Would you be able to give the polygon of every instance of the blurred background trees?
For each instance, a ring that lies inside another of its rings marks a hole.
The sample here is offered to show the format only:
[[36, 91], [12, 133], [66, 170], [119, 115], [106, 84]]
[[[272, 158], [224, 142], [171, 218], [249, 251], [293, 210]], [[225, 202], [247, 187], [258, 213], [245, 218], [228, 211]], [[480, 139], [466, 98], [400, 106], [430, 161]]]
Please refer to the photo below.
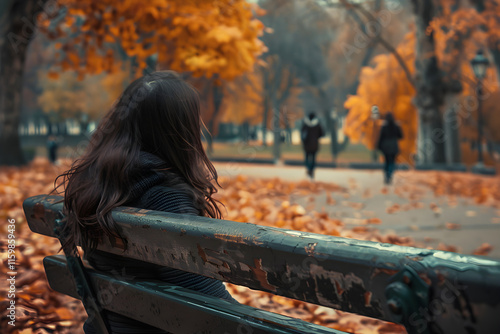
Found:
[[[0, 24], [3, 32], [0, 63], [2, 95], [0, 133], [1, 164], [22, 163], [21, 149], [15, 144], [20, 128], [23, 147], [31, 145], [28, 136], [46, 136], [49, 132], [68, 133], [67, 127], [74, 124], [70, 134], [84, 136], [92, 129], [127, 84], [136, 77], [154, 70], [171, 69], [179, 72], [199, 90], [203, 105], [203, 118], [208, 151], [214, 156], [239, 156], [248, 145], [254, 148], [258, 155], [278, 162], [284, 159], [301, 159], [298, 129], [305, 114], [315, 110], [327, 132], [319, 157], [319, 161], [369, 162], [382, 120], [370, 112], [375, 104], [383, 115], [392, 110], [405, 133], [400, 161], [412, 165], [475, 163], [478, 159], [478, 147], [483, 148], [485, 163], [492, 165], [500, 155], [498, 103], [498, 72], [500, 68], [499, 29], [500, 1], [434, 0], [319, 0], [201, 1], [156, 0], [145, 3], [137, 0], [125, 1], [70, 0], [38, 2], [9, 0], [2, 3]], [[491, 63], [481, 84], [482, 95], [478, 96], [478, 82], [470, 63], [480, 49]], [[478, 125], [478, 105], [482, 110], [483, 126]]]
[[23, 75], [27, 48], [36, 31], [34, 23], [38, 14], [42, 11], [46, 0], [42, 0], [37, 3], [33, 0], [5, 0], [0, 3], [0, 113], [0, 165], [18, 165], [24, 163], [18, 132], [20, 122], [21, 102], [21, 94], [23, 86]]
[[[498, 4], [495, 0], [490, 2], [472, 1], [442, 1], [438, 3], [424, 0], [411, 2], [411, 8], [415, 23], [411, 25], [406, 37], [398, 44], [397, 48], [411, 74], [409, 79], [393, 53], [374, 58], [374, 66], [363, 69], [360, 86], [356, 95], [347, 100], [346, 105], [350, 110], [347, 125], [347, 132], [355, 136], [361, 130], [365, 135], [358, 138], [368, 145], [373, 145], [370, 134], [375, 129], [367, 108], [373, 104], [381, 105], [383, 110], [392, 110], [403, 126], [406, 136], [403, 146], [404, 155], [403, 159], [423, 164], [434, 163], [456, 163], [462, 161], [472, 163], [476, 160], [471, 151], [477, 138], [478, 127], [477, 120], [478, 99], [484, 100], [487, 105], [494, 97], [493, 93], [477, 97], [476, 90], [478, 82], [469, 64], [479, 50], [494, 49], [491, 51], [492, 63], [496, 62], [494, 53], [498, 52], [495, 32], [498, 19]], [[497, 63], [488, 69], [484, 84], [485, 90], [491, 93], [498, 90]], [[486, 125], [486, 140], [480, 144], [488, 147], [490, 163], [495, 154], [494, 145], [495, 140]], [[483, 104], [483, 111], [489, 115], [487, 124], [499, 115]]]
[[[19, 145], [11, 145], [18, 143], [18, 129], [21, 107], [21, 91], [26, 51], [30, 40], [36, 32], [41, 31], [53, 41], [52, 48], [56, 49], [48, 74], [52, 79], [59, 80], [58, 72], [73, 71], [81, 81], [87, 74], [113, 73], [119, 69], [123, 61], [133, 63], [135, 76], [162, 66], [197, 77], [232, 79], [251, 69], [263, 47], [262, 42], [258, 39], [263, 27], [261, 22], [253, 18], [252, 6], [244, 1], [154, 1], [150, 2], [136, 1], [117, 1], [75, 0], [51, 1], [44, 7], [44, 1], [26, 0], [19, 1], [9, 0], [2, 7], [0, 27], [3, 35], [1, 50], [0, 73], [2, 77], [0, 95], [2, 113], [0, 143], [3, 159], [0, 163], [19, 164], [23, 162]], [[54, 103], [54, 99], [46, 95], [41, 100], [49, 110], [46, 103]], [[62, 114], [59, 105], [52, 113]], [[87, 95], [84, 104], [92, 98]], [[218, 86], [222, 83], [214, 81]]]

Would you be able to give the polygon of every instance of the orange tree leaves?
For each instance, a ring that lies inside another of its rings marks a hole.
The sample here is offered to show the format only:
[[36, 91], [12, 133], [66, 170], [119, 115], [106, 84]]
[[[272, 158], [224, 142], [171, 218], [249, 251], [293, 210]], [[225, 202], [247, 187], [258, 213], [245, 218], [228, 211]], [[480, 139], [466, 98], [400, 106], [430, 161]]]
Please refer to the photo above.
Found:
[[[60, 3], [68, 9], [67, 14], [59, 25], [55, 37], [68, 37], [60, 46], [64, 54], [59, 63], [62, 69], [73, 69], [82, 74], [106, 71], [112, 72], [116, 66], [114, 59], [117, 44], [130, 57], [134, 57], [139, 69], [138, 74], [147, 67], [146, 59], [154, 54], [158, 54], [158, 63], [176, 71], [191, 72], [195, 76], [211, 76], [217, 73], [222, 79], [231, 79], [251, 69], [257, 57], [263, 49], [263, 45], [258, 39], [264, 27], [261, 22], [253, 18], [252, 6], [243, 0], [221, 0], [217, 1], [195, 0], [153, 0], [149, 1], [131, 0], [124, 1], [108, 0], [61, 0]], [[50, 31], [48, 22], [41, 22], [40, 26], [46, 31]]]
[[[456, 8], [456, 1], [441, 0], [440, 14], [433, 19], [428, 28], [434, 34], [437, 60], [440, 70], [444, 73], [443, 82], [449, 87], [459, 82], [462, 91], [455, 95], [442, 111], [452, 107], [458, 107], [460, 132], [461, 137], [474, 141], [477, 137], [477, 103], [475, 90], [477, 85], [476, 79], [469, 64], [479, 48], [488, 49], [492, 52], [499, 52], [498, 43], [500, 36], [500, 4], [498, 0], [485, 2], [486, 10], [479, 12], [471, 5], [462, 3], [460, 8]], [[408, 162], [414, 161], [411, 157], [415, 152], [418, 127], [417, 111], [412, 102], [416, 92], [391, 54], [375, 56], [372, 66], [363, 68], [357, 93], [346, 100], [345, 107], [349, 110], [345, 131], [353, 141], [364, 143], [368, 148], [373, 148], [377, 138], [380, 124], [376, 125], [371, 118], [371, 105], [378, 105], [382, 113], [389, 111], [393, 111], [397, 120], [401, 123], [405, 137], [401, 144], [401, 160]], [[490, 66], [487, 76], [483, 83], [487, 93], [484, 103], [486, 138], [492, 142], [498, 138], [494, 125], [500, 123], [500, 118], [496, 113], [492, 112], [500, 97], [497, 93], [498, 80], [495, 66]], [[412, 75], [416, 75], [415, 68], [415, 34], [412, 30], [397, 48], [409, 69]], [[462, 145], [463, 161], [472, 162], [470, 149]]]
[[237, 124], [241, 124], [246, 122], [254, 125], [258, 123], [261, 119], [263, 99], [263, 92], [262, 79], [260, 73], [256, 71], [251, 71], [231, 82], [228, 82], [226, 86], [226, 93], [221, 107], [223, 110], [223, 116], [222, 120], [225, 122], [231, 122]]
[[[364, 67], [361, 73], [360, 83], [356, 95], [349, 97], [345, 104], [345, 108], [349, 110], [345, 127], [346, 135], [355, 142], [360, 142], [373, 150], [377, 140], [381, 122], [374, 122], [371, 118], [371, 107], [376, 104], [383, 115], [387, 111], [392, 111], [403, 129], [404, 137], [400, 144], [403, 159], [410, 160], [410, 156], [415, 152], [415, 144], [417, 136], [417, 109], [411, 104], [415, 91], [393, 54], [384, 54], [373, 58], [374, 67]], [[407, 66], [414, 74], [414, 57], [415, 39], [413, 33], [409, 33], [398, 47], [397, 51], [405, 60]]]
[[[446, 75], [446, 81], [457, 80], [461, 83], [462, 90], [458, 98], [459, 126], [461, 139], [466, 139], [470, 142], [477, 142], [478, 120], [477, 80], [469, 63], [479, 49], [486, 50], [486, 56], [492, 55], [495, 62], [491, 64], [483, 81], [482, 112], [485, 120], [484, 125], [485, 138], [489, 141], [497, 142], [499, 137], [497, 131], [500, 118], [496, 112], [500, 96], [498, 89], [498, 71], [500, 67], [498, 60], [500, 36], [500, 1], [496, 0], [484, 2], [484, 9], [478, 4], [463, 4], [457, 9], [453, 1], [447, 0], [442, 0], [442, 14], [433, 20], [430, 27], [435, 34], [439, 66]], [[461, 144], [462, 155], [462, 161], [466, 163], [474, 163], [477, 159], [477, 155], [466, 142]], [[485, 163], [494, 163], [487, 153], [485, 157]]]

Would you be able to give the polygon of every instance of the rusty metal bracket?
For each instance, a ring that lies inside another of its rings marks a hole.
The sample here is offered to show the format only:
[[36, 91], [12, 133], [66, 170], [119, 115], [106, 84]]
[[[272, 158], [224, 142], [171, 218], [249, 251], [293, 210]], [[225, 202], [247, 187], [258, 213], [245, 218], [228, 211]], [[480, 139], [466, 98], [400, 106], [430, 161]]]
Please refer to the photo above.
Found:
[[414, 325], [423, 321], [427, 322], [424, 314], [418, 311], [428, 308], [430, 297], [430, 287], [423, 279], [419, 277], [416, 271], [409, 267], [407, 267], [392, 277], [391, 282], [387, 287], [385, 292], [387, 300], [387, 306], [394, 322], [400, 323], [404, 325], [408, 334], [431, 334], [435, 333], [429, 325], [422, 328], [418, 328]]

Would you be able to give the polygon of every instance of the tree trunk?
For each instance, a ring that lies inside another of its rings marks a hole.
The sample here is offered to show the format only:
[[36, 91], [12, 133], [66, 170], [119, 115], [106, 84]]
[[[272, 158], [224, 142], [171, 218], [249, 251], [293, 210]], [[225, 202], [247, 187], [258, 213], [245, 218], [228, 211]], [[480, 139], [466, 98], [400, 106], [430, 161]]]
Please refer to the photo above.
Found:
[[285, 143], [289, 146], [291, 143], [291, 128], [290, 123], [288, 117], [287, 118], [285, 114], [283, 118], [285, 125], [284, 123], [285, 127], [286, 134], [285, 137]]
[[21, 165], [25, 163], [24, 157], [21, 148], [18, 130], [19, 126], [22, 100], [23, 73], [27, 47], [35, 32], [35, 27], [34, 25], [36, 14], [42, 10], [43, 3], [47, 0], [36, 1], [32, 0], [24, 0], [20, 1], [12, 1], [7, 5], [7, 11], [0, 20], [0, 31], [4, 32], [2, 37], [3, 43], [0, 49], [0, 165]]
[[249, 120], [245, 120], [241, 126], [241, 135], [242, 139], [245, 144], [248, 144], [250, 135], [250, 125], [248, 121]]
[[216, 134], [216, 122], [220, 109], [222, 102], [223, 97], [223, 93], [222, 86], [217, 84], [213, 83], [213, 100], [214, 110], [211, 118], [207, 126], [209, 131], [207, 138], [207, 152], [210, 157], [213, 153], [213, 139]]
[[415, 103], [419, 113], [419, 132], [417, 154], [417, 164], [439, 163], [444, 162], [444, 126], [441, 114], [441, 107], [443, 104], [446, 91], [444, 87], [436, 55], [433, 31], [427, 29], [434, 16], [435, 12], [434, 4], [432, 0], [413, 0], [414, 10], [416, 17], [416, 58], [415, 62], [416, 68], [416, 75], [415, 79], [416, 87], [416, 92]]
[[331, 149], [332, 157], [335, 162], [338, 156], [339, 150], [338, 133], [337, 118], [332, 118], [331, 115], [328, 115], [328, 111], [325, 111], [326, 118], [327, 122], [327, 128], [329, 129], [331, 138]]
[[[500, 50], [499, 50], [495, 48], [489, 48], [490, 53], [493, 55], [493, 58], [497, 73], [498, 76], [500, 76]], [[497, 47], [498, 47], [498, 45], [494, 45]]]
[[[343, 142], [339, 144], [338, 135], [338, 131], [339, 113], [334, 118], [331, 113], [332, 109], [330, 102], [330, 98], [327, 93], [324, 89], [320, 88], [319, 92], [323, 113], [326, 123], [326, 132], [330, 132], [331, 142], [330, 146], [333, 160], [336, 161], [338, 154], [346, 148], [348, 141], [347, 137], [345, 137]], [[334, 107], [338, 110], [341, 108]]]
[[208, 130], [205, 134], [205, 137], [207, 141], [207, 155], [210, 157], [212, 157], [213, 153], [213, 139], [212, 135]]
[[[498, 42], [494, 44], [490, 42], [489, 48], [489, 52], [492, 54], [497, 73], [497, 75], [500, 75], [500, 50], [498, 50], [499, 44]], [[476, 9], [477, 13], [482, 13], [486, 8], [485, 4], [485, 0], [476, 0], [472, 2]]]
[[442, 164], [446, 163], [446, 152], [445, 145], [446, 141], [445, 134], [445, 126], [443, 118], [443, 112], [441, 112], [441, 108], [438, 108], [434, 116], [431, 124], [432, 126], [432, 140], [434, 148], [434, 153], [432, 157], [432, 162], [435, 163]]
[[265, 94], [264, 99], [264, 108], [263, 112], [262, 129], [262, 146], [265, 147], [267, 146], [267, 127], [268, 123], [269, 107], [269, 98], [268, 94]]
[[331, 112], [330, 101], [327, 94], [321, 86], [319, 89], [319, 94], [323, 116], [325, 120], [326, 126], [325, 132], [330, 133], [331, 139], [330, 147], [332, 155], [333, 161], [336, 161], [338, 150], [338, 142], [336, 120], [332, 116]]
[[447, 164], [455, 164], [461, 162], [459, 130], [457, 103], [458, 95], [454, 95], [447, 98], [446, 109], [444, 116], [444, 131], [445, 144], [446, 156], [445, 154]]
[[273, 132], [274, 136], [273, 145], [273, 153], [274, 161], [277, 165], [279, 163], [281, 156], [281, 137], [280, 116], [280, 111], [279, 106], [277, 106], [274, 102], [273, 105]]

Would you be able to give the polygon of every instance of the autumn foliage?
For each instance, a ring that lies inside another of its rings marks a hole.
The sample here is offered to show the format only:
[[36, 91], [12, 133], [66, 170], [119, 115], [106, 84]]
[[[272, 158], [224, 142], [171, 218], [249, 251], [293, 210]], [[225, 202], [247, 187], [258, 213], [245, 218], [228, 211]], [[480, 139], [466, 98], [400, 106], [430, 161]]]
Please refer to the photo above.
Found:
[[[458, 114], [458, 125], [461, 138], [473, 142], [477, 139], [477, 81], [470, 65], [471, 60], [479, 49], [486, 50], [489, 57], [499, 52], [498, 43], [500, 36], [500, 1], [484, 1], [485, 7], [482, 12], [473, 4], [468, 4], [461, 2], [459, 6], [456, 1], [441, 0], [438, 15], [434, 17], [427, 29], [427, 34], [433, 33], [438, 65], [443, 74], [443, 89], [450, 91], [442, 107], [441, 116], [445, 117], [446, 111], [455, 108]], [[383, 115], [386, 111], [392, 111], [402, 126], [405, 137], [401, 144], [402, 154], [399, 160], [409, 163], [413, 162], [412, 155], [416, 153], [416, 140], [418, 129], [418, 114], [413, 101], [416, 92], [413, 83], [409, 81], [393, 53], [388, 53], [374, 57], [370, 66], [363, 68], [360, 78], [360, 84], [355, 95], [349, 97], [344, 106], [349, 110], [345, 130], [353, 141], [362, 143], [370, 148], [374, 147], [380, 122], [374, 122], [371, 118], [371, 105], [378, 105]], [[494, 111], [499, 102], [497, 70], [491, 58], [491, 65], [483, 82], [486, 93], [482, 101], [486, 120], [485, 125], [486, 140], [497, 141], [497, 125], [500, 118]], [[411, 25], [411, 30], [399, 44], [396, 49], [413, 77], [418, 76], [415, 70], [415, 64], [417, 48], [415, 30]], [[467, 162], [475, 161], [468, 147], [462, 145], [463, 160]]]
[[227, 83], [226, 90], [221, 108], [223, 109], [223, 121], [229, 123], [241, 124], [247, 122], [254, 125], [261, 121], [262, 116], [261, 113], [263, 105], [263, 92], [262, 79], [260, 73], [252, 71], [232, 81]]
[[[356, 95], [349, 97], [345, 104], [345, 108], [349, 110], [346, 120], [345, 133], [355, 142], [361, 142], [372, 150], [376, 145], [382, 121], [371, 119], [371, 107], [376, 104], [383, 115], [387, 111], [392, 111], [396, 119], [403, 129], [404, 137], [400, 143], [401, 155], [404, 160], [410, 160], [411, 155], [415, 153], [416, 147], [418, 120], [416, 108], [412, 105], [412, 99], [415, 93], [415, 89], [407, 79], [403, 70], [392, 54], [383, 54], [375, 57], [373, 61], [373, 67], [363, 67], [360, 76], [360, 83]], [[407, 66], [414, 72], [414, 57], [415, 39], [413, 33], [409, 33], [397, 49], [404, 59]]]
[[146, 68], [148, 57], [157, 54], [157, 61], [161, 67], [183, 72], [190, 72], [195, 76], [210, 76], [217, 74], [222, 78], [231, 79], [251, 69], [257, 57], [264, 49], [258, 38], [262, 32], [263, 24], [253, 17], [252, 6], [243, 0], [223, 0], [217, 1], [195, 0], [155, 0], [151, 1], [129, 0], [125, 1], [107, 0], [62, 0], [58, 2], [67, 8], [67, 14], [55, 28], [51, 25], [52, 21], [46, 18], [39, 23], [49, 36], [59, 39], [56, 47], [60, 49], [58, 60], [62, 70], [73, 69], [82, 76], [86, 73], [112, 72], [116, 69], [115, 54], [121, 50], [129, 57], [133, 57], [140, 72]]

